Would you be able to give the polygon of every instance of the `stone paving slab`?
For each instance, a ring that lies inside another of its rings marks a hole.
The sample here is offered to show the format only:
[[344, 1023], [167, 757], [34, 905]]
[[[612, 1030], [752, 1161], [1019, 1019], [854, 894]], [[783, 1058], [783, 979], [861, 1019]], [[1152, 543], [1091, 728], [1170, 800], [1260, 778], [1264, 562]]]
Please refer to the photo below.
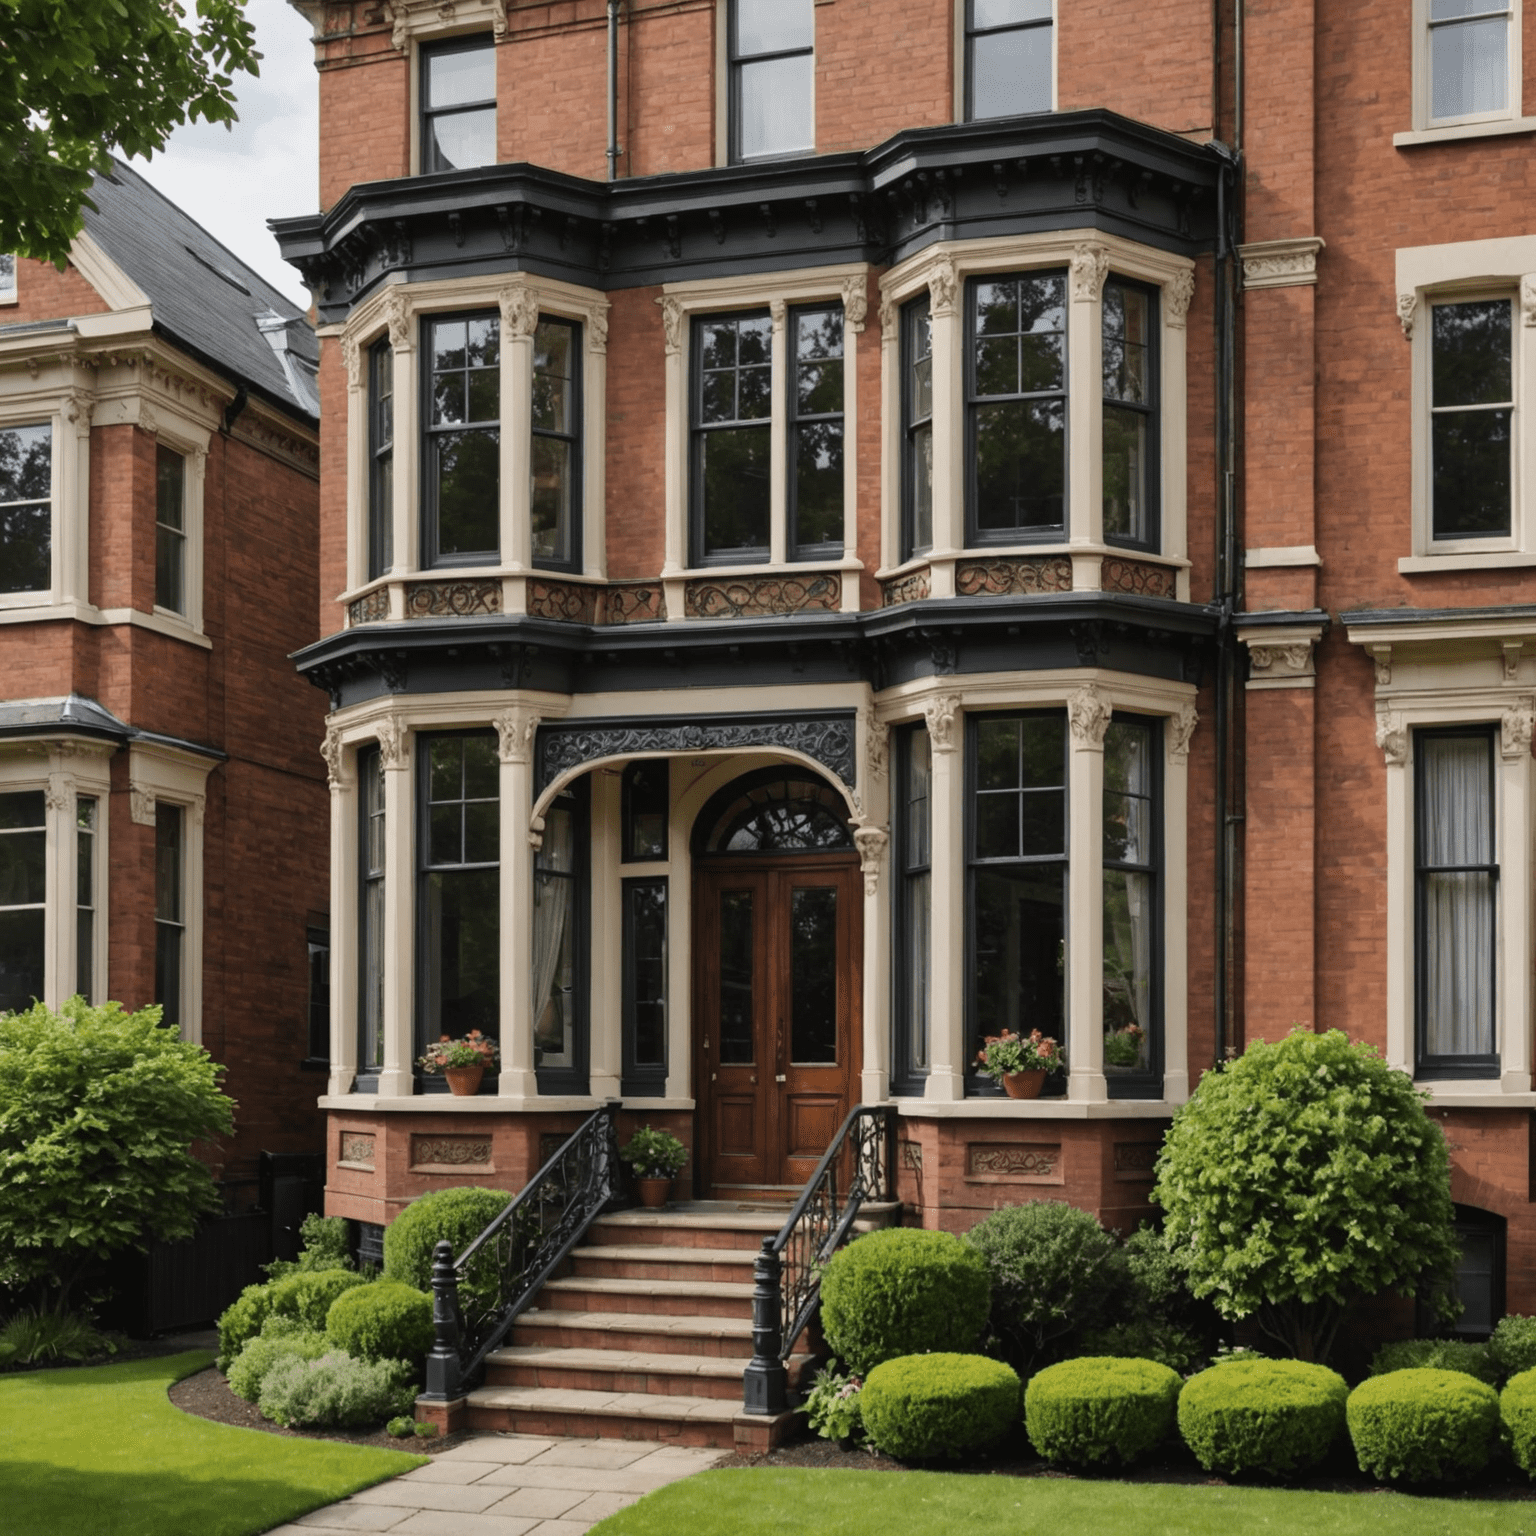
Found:
[[593, 1525], [654, 1490], [713, 1466], [730, 1452], [620, 1440], [589, 1440], [491, 1434], [474, 1436], [422, 1467], [275, 1529], [268, 1536], [354, 1536], [358, 1533], [387, 1533], [391, 1536], [583, 1536]]

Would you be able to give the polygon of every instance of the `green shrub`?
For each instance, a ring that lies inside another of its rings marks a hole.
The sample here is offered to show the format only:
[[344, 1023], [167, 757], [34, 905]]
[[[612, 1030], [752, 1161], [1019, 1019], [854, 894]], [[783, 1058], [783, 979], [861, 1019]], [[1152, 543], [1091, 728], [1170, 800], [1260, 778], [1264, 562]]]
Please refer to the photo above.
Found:
[[1510, 1453], [1518, 1466], [1529, 1475], [1536, 1476], [1536, 1369], [1516, 1375], [1510, 1380], [1500, 1397], [1500, 1415]]
[[227, 1375], [246, 1342], [261, 1333], [264, 1323], [271, 1314], [273, 1285], [269, 1283], [245, 1287], [239, 1296], [218, 1319], [219, 1346], [216, 1367]]
[[[247, 1402], [258, 1403], [263, 1382], [273, 1366], [281, 1359], [291, 1356], [306, 1360], [316, 1360], [328, 1352], [329, 1346], [324, 1334], [292, 1326], [289, 1319], [272, 1319], [265, 1331], [246, 1342], [227, 1372], [230, 1389]], [[290, 1324], [272, 1329], [271, 1323]]]
[[1128, 1268], [1119, 1246], [1092, 1214], [1060, 1202], [1032, 1202], [995, 1211], [972, 1229], [965, 1240], [985, 1259], [992, 1283], [991, 1333], [1004, 1355], [1026, 1373], [1056, 1352], [1067, 1335], [1113, 1320], [1105, 1315], [1109, 1300], [1124, 1293]]
[[386, 1426], [386, 1433], [395, 1438], [409, 1438], [415, 1433], [415, 1421], [409, 1416], [401, 1415], [389, 1420]]
[[1536, 1367], [1536, 1318], [1508, 1314], [1497, 1324], [1488, 1344], [1489, 1353], [1500, 1373], [1507, 1379]]
[[903, 1460], [919, 1460], [939, 1456], [956, 1457], [991, 1447], [1019, 1422], [1021, 1382], [1009, 1366], [980, 1355], [936, 1353], [900, 1357], [877, 1365], [866, 1378], [860, 1400], [865, 1429], [872, 1443], [885, 1453]]
[[[394, 1280], [421, 1291], [430, 1292], [435, 1243], [446, 1239], [458, 1257], [510, 1203], [512, 1197], [505, 1192], [465, 1185], [420, 1196], [387, 1227], [384, 1237], [384, 1279]], [[474, 1262], [460, 1284], [461, 1299], [469, 1310], [493, 1304], [499, 1292], [499, 1276], [494, 1253], [488, 1248]]]
[[1368, 1378], [1349, 1395], [1347, 1420], [1361, 1471], [1378, 1478], [1418, 1482], [1457, 1478], [1476, 1472], [1486, 1465], [1495, 1446], [1500, 1417], [1500, 1398], [1491, 1387], [1463, 1373], [1449, 1370], [1407, 1369]]
[[1500, 1369], [1487, 1344], [1440, 1339], [1416, 1339], [1383, 1345], [1371, 1361], [1369, 1375], [1376, 1376], [1406, 1369], [1426, 1368], [1461, 1372], [1497, 1387], [1500, 1377]]
[[97, 1355], [116, 1353], [116, 1345], [96, 1330], [86, 1318], [76, 1313], [45, 1310], [24, 1309], [15, 1314], [0, 1331], [0, 1343], [10, 1347], [16, 1364], [38, 1364], [62, 1361], [79, 1362]]
[[276, 1361], [267, 1372], [260, 1391], [259, 1409], [266, 1418], [286, 1427], [359, 1427], [376, 1424], [409, 1411], [414, 1397], [413, 1389], [399, 1380], [399, 1368], [392, 1362], [363, 1362], [337, 1350], [310, 1361], [291, 1354]]
[[300, 1228], [302, 1248], [296, 1261], [275, 1260], [263, 1268], [270, 1280], [281, 1279], [292, 1273], [354, 1268], [348, 1220], [341, 1217], [328, 1218], [312, 1212], [304, 1218]]
[[1084, 1331], [1079, 1342], [1084, 1356], [1136, 1359], [1156, 1362], [1181, 1374], [1188, 1371], [1205, 1358], [1205, 1344], [1195, 1333], [1174, 1323], [1150, 1318], [1119, 1323], [1106, 1328]]
[[343, 1293], [332, 1303], [324, 1331], [332, 1346], [364, 1360], [393, 1359], [419, 1364], [431, 1348], [434, 1337], [431, 1296], [394, 1281], [384, 1280]]
[[367, 1276], [344, 1270], [328, 1270], [316, 1272], [299, 1272], [272, 1284], [271, 1311], [280, 1316], [297, 1318], [308, 1330], [323, 1331], [331, 1307], [340, 1296], [351, 1289], [367, 1286], [370, 1282]]
[[8, 1367], [15, 1359], [18, 1353], [17, 1347], [13, 1344], [0, 1340], [0, 1370]]
[[437, 1436], [439, 1432], [439, 1427], [436, 1423], [428, 1421], [414, 1423], [414, 1435], [418, 1438], [431, 1438]]
[[867, 1234], [834, 1255], [821, 1282], [821, 1322], [831, 1350], [860, 1375], [887, 1360], [930, 1351], [964, 1351], [975, 1344], [986, 1322], [989, 1306], [989, 1282], [985, 1262], [956, 1237], [937, 1231], [891, 1228]]
[[1051, 1461], [1088, 1467], [1103, 1463], [1131, 1464], [1156, 1446], [1173, 1430], [1181, 1382], [1175, 1370], [1150, 1360], [1094, 1357], [1069, 1360], [1042, 1370], [1030, 1379], [1024, 1397], [1026, 1431], [1037, 1453]]
[[1250, 1472], [1280, 1475], [1311, 1467], [1326, 1455], [1344, 1427], [1348, 1387], [1342, 1378], [1326, 1367], [1293, 1360], [1240, 1359], [1211, 1367], [1188, 1381], [1180, 1394], [1177, 1413], [1178, 1427], [1187, 1445], [1207, 1470], [1227, 1475]]
[[859, 1440], [863, 1438], [863, 1426], [861, 1406], [862, 1380], [857, 1375], [839, 1373], [831, 1365], [819, 1371], [806, 1403], [808, 1427], [823, 1438], [834, 1440]]

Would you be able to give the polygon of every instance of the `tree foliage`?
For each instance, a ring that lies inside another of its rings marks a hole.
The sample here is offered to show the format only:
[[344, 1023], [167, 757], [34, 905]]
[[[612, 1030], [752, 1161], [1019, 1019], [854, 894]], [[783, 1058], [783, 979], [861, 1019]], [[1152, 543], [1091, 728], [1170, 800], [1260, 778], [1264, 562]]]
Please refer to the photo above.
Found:
[[1424, 1113], [1421, 1094], [1406, 1074], [1391, 1068], [1366, 1044], [1352, 1044], [1344, 1033], [1296, 1030], [1278, 1044], [1256, 1043], [1226, 1071], [1206, 1074], [1190, 1101], [1177, 1113], [1161, 1154], [1153, 1199], [1167, 1211], [1166, 1236], [1195, 1296], [1209, 1299], [1230, 1320], [1254, 1315], [1265, 1330], [1300, 1360], [1326, 1360], [1343, 1307], [1352, 1299], [1392, 1290], [1411, 1295], [1426, 1278], [1444, 1280], [1456, 1264], [1448, 1154], [1442, 1132]]
[[126, 1248], [143, 1248], [150, 1239], [177, 1240], [192, 1236], [199, 1217], [220, 1207], [211, 1173], [190, 1151], [191, 1142], [230, 1134], [234, 1103], [218, 1090], [219, 1066], [201, 1049], [161, 1026], [159, 1006], [125, 1014], [117, 1002], [94, 1008], [76, 996], [57, 1014], [40, 1003], [23, 1012], [0, 1016], [0, 1286], [52, 1293], [60, 1309], [68, 1304], [70, 1290], [98, 1264]]
[[95, 173], [109, 170], [113, 145], [129, 158], [162, 150], [173, 129], [186, 121], [232, 122], [235, 118], [234, 73], [259, 73], [254, 28], [244, 15], [242, 0], [196, 0], [194, 25], [176, 0], [0, 0], [0, 249], [64, 265]]

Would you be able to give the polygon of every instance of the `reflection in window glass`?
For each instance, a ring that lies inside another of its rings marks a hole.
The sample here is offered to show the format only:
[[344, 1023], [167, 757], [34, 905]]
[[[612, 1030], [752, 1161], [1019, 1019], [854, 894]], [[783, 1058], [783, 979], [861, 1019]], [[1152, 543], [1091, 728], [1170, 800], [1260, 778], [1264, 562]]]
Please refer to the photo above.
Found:
[[42, 790], [0, 795], [0, 1012], [22, 1011], [43, 996], [46, 883], [46, 811], [44, 794]]
[[694, 453], [693, 472], [696, 558], [700, 563], [762, 560], [770, 548], [770, 483], [772, 324], [767, 312], [755, 315], [701, 319], [695, 325]]
[[156, 606], [180, 614], [185, 614], [185, 458], [160, 444], [157, 448], [156, 499]]
[[500, 385], [499, 318], [492, 315], [430, 321], [427, 328], [429, 409], [426, 436], [427, 475], [429, 500], [427, 542], [432, 563], [495, 562], [499, 548], [499, 407]]
[[726, 804], [709, 803], [699, 820], [709, 828], [702, 851], [711, 854], [771, 854], [852, 848], [847, 809], [837, 792], [820, 779], [773, 775], [737, 793], [728, 792]]
[[94, 797], [79, 797], [76, 802], [76, 992], [88, 1001], [94, 1001], [96, 837], [98, 802]]
[[541, 318], [534, 335], [531, 522], [533, 559], [538, 563], [569, 568], [579, 564], [578, 533], [579, 412], [577, 377], [580, 354], [580, 329], [574, 322]]
[[370, 581], [386, 574], [392, 566], [393, 526], [393, 464], [394, 386], [393, 349], [387, 337], [371, 347], [369, 354], [369, 397], [370, 469], [367, 573]]
[[361, 865], [359, 1039], [358, 1073], [369, 1075], [382, 1071], [384, 1063], [383, 1019], [385, 964], [385, 845], [386, 823], [384, 777], [379, 749], [373, 746], [358, 753], [358, 770], [362, 822], [360, 830]]
[[750, 889], [720, 892], [720, 985], [719, 1008], [720, 1030], [720, 1062], [724, 1065], [750, 1065], [754, 1060], [754, 944], [753, 893]]
[[971, 120], [1049, 111], [1052, 106], [1052, 0], [967, 0], [967, 115]]
[[560, 795], [546, 814], [546, 824], [535, 860], [532, 995], [536, 1065], [543, 1068], [577, 1069], [581, 998], [578, 989], [577, 915], [581, 808], [574, 793]]
[[623, 989], [624, 1060], [625, 1092], [664, 1093], [667, 1059], [667, 880], [624, 880]]
[[1102, 345], [1103, 369], [1103, 527], [1106, 541], [1148, 547], [1155, 546], [1156, 446], [1155, 387], [1152, 332], [1153, 300], [1150, 291], [1112, 279], [1105, 284], [1103, 296]]
[[1442, 121], [1503, 113], [1508, 110], [1510, 17], [1508, 0], [1429, 0], [1429, 52], [1431, 120]]
[[0, 429], [0, 593], [47, 591], [51, 583], [50, 539], [51, 521], [51, 428], [47, 423]]
[[1431, 427], [1432, 482], [1432, 536], [1438, 540], [1509, 536], [1511, 529], [1513, 378], [1512, 349], [1512, 304], [1506, 299], [1432, 305], [1432, 390]]
[[489, 165], [496, 161], [495, 54], [491, 38], [480, 38], [422, 51], [422, 171], [428, 173]]
[[808, 151], [814, 147], [814, 16], [812, 0], [735, 0], [732, 5], [731, 60], [733, 161]]
[[898, 823], [901, 918], [898, 992], [905, 1039], [905, 1075], [914, 1078], [926, 1074], [929, 1066], [929, 977], [931, 950], [931, 745], [927, 730], [921, 725], [909, 727], [899, 736]]
[[844, 529], [843, 491], [844, 483], [844, 320], [842, 306], [792, 311], [790, 322], [794, 359], [789, 437], [792, 493], [789, 542], [794, 557], [816, 557], [842, 553]]
[[928, 552], [932, 546], [933, 434], [932, 326], [929, 297], [924, 297], [903, 309], [904, 390], [903, 395], [905, 461], [903, 479], [904, 558]]
[[1152, 723], [1116, 719], [1106, 731], [1103, 821], [1103, 947], [1102, 972], [1105, 1073], [1110, 1077], [1149, 1073], [1156, 1063], [1157, 1000], [1155, 991], [1157, 950], [1155, 764], [1156, 728]]
[[156, 932], [155, 1000], [163, 1006], [162, 1025], [174, 1028], [182, 1023], [185, 932], [184, 885], [185, 880], [184, 811], [181, 807], [157, 801], [155, 810]]

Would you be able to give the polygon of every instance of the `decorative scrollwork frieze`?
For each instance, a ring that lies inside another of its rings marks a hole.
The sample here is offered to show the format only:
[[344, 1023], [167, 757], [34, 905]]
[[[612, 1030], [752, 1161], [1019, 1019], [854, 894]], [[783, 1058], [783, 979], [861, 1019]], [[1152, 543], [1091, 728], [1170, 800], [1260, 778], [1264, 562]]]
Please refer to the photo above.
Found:
[[494, 579], [411, 583], [406, 590], [405, 613], [409, 620], [440, 617], [464, 617], [499, 614], [502, 610], [502, 584]]
[[719, 619], [780, 615], [806, 611], [838, 612], [841, 602], [841, 577], [836, 572], [804, 576], [778, 576], [689, 581], [685, 588], [685, 614], [691, 618]]
[[966, 1175], [971, 1178], [1028, 1182], [1060, 1182], [1061, 1144], [968, 1143], [966, 1149]]
[[664, 620], [666, 616], [664, 590], [657, 582], [613, 583], [604, 590], [600, 604], [598, 622], [607, 625], [620, 625]]
[[596, 623], [600, 589], [587, 584], [534, 579], [527, 583], [527, 609], [529, 616], [588, 624]]
[[1023, 595], [1072, 591], [1072, 561], [1066, 556], [1029, 557], [1000, 556], [989, 559], [961, 560], [955, 566], [956, 593], [961, 596], [992, 595]]
[[905, 603], [926, 600], [931, 594], [931, 575], [928, 567], [923, 567], [881, 583], [882, 599], [883, 606], [890, 607]]
[[492, 1142], [489, 1136], [431, 1136], [413, 1135], [411, 1139], [411, 1168], [432, 1167], [485, 1167], [490, 1165], [492, 1158]]
[[1172, 599], [1177, 597], [1177, 572], [1174, 568], [1149, 562], [1132, 560], [1119, 557], [1106, 557], [1101, 564], [1101, 587], [1105, 591]]
[[341, 1130], [339, 1142], [339, 1161], [341, 1165], [372, 1171], [375, 1165], [376, 1134], [345, 1130]]
[[350, 603], [348, 607], [348, 622], [351, 627], [388, 620], [390, 614], [390, 601], [388, 588], [379, 588]]
[[1249, 243], [1238, 248], [1242, 264], [1243, 288], [1256, 289], [1317, 284], [1317, 257], [1326, 244], [1320, 237], [1303, 237]]

